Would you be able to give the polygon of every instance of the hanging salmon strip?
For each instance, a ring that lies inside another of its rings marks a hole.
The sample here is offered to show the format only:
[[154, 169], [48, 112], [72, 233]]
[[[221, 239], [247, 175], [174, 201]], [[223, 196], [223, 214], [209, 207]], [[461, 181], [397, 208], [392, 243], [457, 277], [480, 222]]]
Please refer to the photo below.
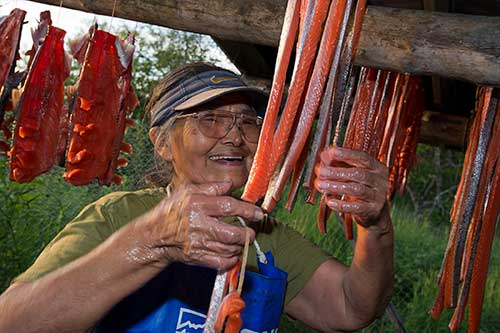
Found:
[[125, 113], [132, 108], [137, 101], [130, 93], [130, 69], [134, 47], [130, 40], [124, 41], [109, 33], [92, 27], [89, 34], [71, 44], [72, 53], [82, 65], [76, 94], [74, 100], [70, 141], [66, 157], [66, 171], [63, 176], [67, 181], [75, 185], [85, 185], [97, 178], [100, 185], [109, 185], [113, 182], [119, 184], [122, 180], [114, 174], [116, 166], [123, 161], [117, 160], [120, 149], [131, 150], [126, 145], [122, 145], [123, 132], [125, 125]]
[[[22, 25], [26, 12], [16, 8], [7, 16], [0, 17], [0, 130], [6, 140], [10, 139], [12, 135], [10, 129], [10, 125], [13, 120], [13, 116], [4, 120], [5, 112], [13, 109], [11, 98], [11, 93], [14, 88], [17, 87], [24, 76], [24, 73], [15, 73], [16, 62], [19, 58], [18, 52], [21, 34]], [[5, 141], [0, 140], [0, 153], [5, 153], [10, 149], [9, 144]]]
[[64, 41], [65, 31], [51, 26], [50, 12], [42, 12], [38, 28], [33, 32], [34, 44], [32, 51], [31, 64], [19, 104], [14, 135], [13, 147], [10, 152], [10, 179], [19, 182], [27, 182], [39, 175], [51, 169], [60, 158], [58, 148], [65, 141], [65, 137], [61, 133], [65, 133], [64, 129], [67, 125], [67, 113], [64, 107], [64, 83], [69, 74], [71, 63], [64, 50]]

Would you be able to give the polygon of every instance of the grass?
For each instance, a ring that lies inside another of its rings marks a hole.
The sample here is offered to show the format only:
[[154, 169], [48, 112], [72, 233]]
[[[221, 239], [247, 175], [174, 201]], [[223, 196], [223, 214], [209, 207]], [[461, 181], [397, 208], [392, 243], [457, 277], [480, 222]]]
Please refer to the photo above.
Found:
[[[427, 332], [434, 333], [449, 332], [448, 325], [452, 315], [452, 310], [446, 310], [438, 321], [434, 321], [427, 313], [431, 307], [437, 292], [437, 276], [446, 244], [448, 232], [447, 227], [439, 226], [427, 219], [414, 214], [406, 207], [396, 203], [392, 209], [392, 218], [395, 230], [395, 291], [392, 301], [403, 320], [408, 332]], [[298, 203], [291, 215], [283, 209], [277, 210], [276, 214], [277, 218], [303, 233], [308, 238], [348, 265], [352, 257], [351, 245], [346, 241], [336, 222], [330, 221], [329, 229], [326, 235], [320, 235], [316, 227], [316, 216], [317, 208], [312, 206]], [[481, 332], [500, 332], [500, 242], [498, 238], [494, 244], [487, 283], [481, 321]], [[365, 333], [372, 332], [396, 332], [393, 325], [385, 316], [361, 331]], [[310, 328], [284, 316], [280, 330], [284, 332], [316, 332]], [[466, 317], [459, 332], [467, 332]]]

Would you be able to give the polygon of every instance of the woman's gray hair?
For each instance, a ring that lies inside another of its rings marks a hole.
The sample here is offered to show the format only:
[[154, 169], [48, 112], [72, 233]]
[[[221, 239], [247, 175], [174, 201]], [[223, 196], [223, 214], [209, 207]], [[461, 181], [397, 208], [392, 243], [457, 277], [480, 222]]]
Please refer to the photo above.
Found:
[[146, 171], [145, 178], [145, 184], [154, 187], [166, 187], [171, 182], [173, 175], [173, 167], [172, 163], [165, 160], [160, 154], [157, 149], [166, 145], [167, 144], [171, 134], [171, 129], [177, 117], [172, 117], [165, 122], [165, 123], [158, 127], [154, 144], [154, 155], [152, 167]]

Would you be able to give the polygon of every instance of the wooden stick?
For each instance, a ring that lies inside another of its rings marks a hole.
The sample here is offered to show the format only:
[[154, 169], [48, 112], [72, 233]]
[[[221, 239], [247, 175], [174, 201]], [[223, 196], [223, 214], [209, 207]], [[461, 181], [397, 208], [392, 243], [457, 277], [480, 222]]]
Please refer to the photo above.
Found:
[[237, 290], [238, 294], [241, 294], [243, 286], [245, 271], [246, 271], [246, 267], [249, 249], [250, 237], [250, 231], [248, 227], [246, 227], [246, 232], [244, 248], [242, 256], [242, 262], [238, 284]]

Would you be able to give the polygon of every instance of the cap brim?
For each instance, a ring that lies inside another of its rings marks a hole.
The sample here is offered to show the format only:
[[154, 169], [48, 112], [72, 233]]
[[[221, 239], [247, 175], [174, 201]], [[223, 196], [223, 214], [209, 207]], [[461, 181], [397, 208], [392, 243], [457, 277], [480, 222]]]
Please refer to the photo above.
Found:
[[268, 96], [265, 92], [257, 88], [240, 86], [241, 87], [223, 88], [218, 88], [205, 91], [194, 96], [188, 99], [174, 108], [175, 111], [183, 111], [203, 104], [213, 100], [217, 98], [231, 93], [240, 92], [247, 94], [252, 97], [252, 102], [254, 107], [259, 115], [263, 116], [265, 112], [267, 106]]

